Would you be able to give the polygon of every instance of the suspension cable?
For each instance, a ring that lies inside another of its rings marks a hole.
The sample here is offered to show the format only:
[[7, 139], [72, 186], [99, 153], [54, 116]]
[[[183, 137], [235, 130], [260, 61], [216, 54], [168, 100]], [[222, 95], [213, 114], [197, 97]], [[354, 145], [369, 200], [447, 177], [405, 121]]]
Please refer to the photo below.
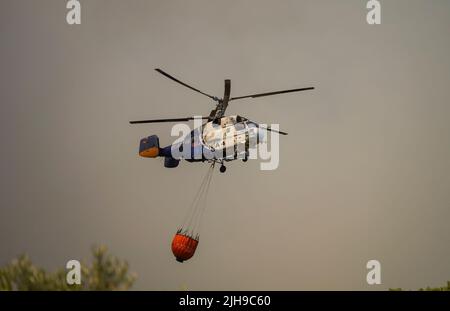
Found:
[[205, 209], [206, 209], [206, 202], [208, 191], [210, 186], [214, 167], [216, 162], [213, 162], [206, 173], [194, 198], [190, 205], [187, 213], [183, 220], [182, 225], [180, 229], [186, 234], [193, 236], [198, 228]]

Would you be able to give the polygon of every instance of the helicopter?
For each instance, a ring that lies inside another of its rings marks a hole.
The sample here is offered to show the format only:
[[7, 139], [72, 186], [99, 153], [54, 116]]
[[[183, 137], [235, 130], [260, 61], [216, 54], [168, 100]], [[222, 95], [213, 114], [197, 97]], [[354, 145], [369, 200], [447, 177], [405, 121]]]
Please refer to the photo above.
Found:
[[[241, 96], [231, 97], [231, 80], [227, 79], [224, 82], [224, 98], [213, 96], [187, 84], [160, 69], [154, 69], [167, 78], [184, 86], [213, 100], [216, 104], [215, 108], [210, 112], [209, 116], [177, 118], [142, 120], [130, 121], [130, 124], [139, 124], [173, 122], [184, 122], [194, 120], [206, 120], [206, 122], [191, 131], [189, 135], [182, 137], [180, 142], [176, 142], [166, 147], [160, 147], [158, 135], [153, 135], [140, 139], [139, 156], [147, 158], [164, 157], [164, 167], [169, 168], [177, 167], [181, 159], [191, 162], [205, 162], [220, 163], [220, 173], [226, 172], [225, 162], [241, 159], [246, 162], [249, 157], [249, 149], [264, 141], [265, 133], [268, 131], [283, 135], [289, 134], [270, 127], [266, 127], [239, 115], [224, 116], [229, 102], [249, 98], [256, 98], [294, 92], [313, 90], [314, 87], [299, 88]], [[180, 152], [185, 156], [179, 156]]]

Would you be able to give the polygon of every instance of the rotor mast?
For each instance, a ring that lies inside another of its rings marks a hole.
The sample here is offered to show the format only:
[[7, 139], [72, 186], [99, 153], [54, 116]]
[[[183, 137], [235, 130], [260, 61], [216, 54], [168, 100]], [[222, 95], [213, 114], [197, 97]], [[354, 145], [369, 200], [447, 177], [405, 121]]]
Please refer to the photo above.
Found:
[[222, 118], [224, 115], [230, 99], [231, 86], [231, 82], [228, 78], [224, 81], [225, 85], [224, 92], [224, 96], [222, 99], [218, 99], [217, 103], [216, 108], [212, 110], [209, 116], [210, 121]]

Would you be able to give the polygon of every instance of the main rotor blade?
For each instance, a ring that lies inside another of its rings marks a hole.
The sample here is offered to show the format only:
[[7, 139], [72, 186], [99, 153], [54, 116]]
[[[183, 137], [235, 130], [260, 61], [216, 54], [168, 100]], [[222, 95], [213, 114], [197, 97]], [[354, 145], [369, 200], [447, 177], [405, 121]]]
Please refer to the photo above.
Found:
[[306, 88], [302, 88], [294, 89], [279, 91], [263, 93], [256, 94], [244, 96], [234, 97], [230, 98], [230, 100], [234, 100], [246, 98], [255, 98], [259, 97], [268, 96], [279, 94], [283, 94], [286, 93], [304, 91], [308, 90], [312, 90], [315, 88], [313, 87], [308, 87]]
[[188, 88], [206, 96], [214, 100], [214, 101], [218, 101], [218, 98], [214, 96], [210, 95], [199, 90], [181, 81], [170, 75], [162, 70], [158, 68], [155, 69], [155, 70], [166, 77]]
[[289, 134], [285, 132], [272, 129], [270, 127], [268, 128], [262, 127], [258, 125], [259, 128], [264, 129], [268, 131], [274, 132], [282, 135], [287, 135]]
[[252, 124], [253, 124], [258, 128], [264, 129], [268, 131], [274, 132], [282, 135], [288, 135], [288, 133], [281, 131], [273, 129], [269, 128], [271, 127], [267, 127], [259, 126], [261, 125], [253, 121], [249, 120], [245, 118], [245, 120]]
[[[131, 121], [128, 123], [132, 124], [136, 124], [153, 123], [175, 122], [177, 122], [188, 121], [196, 119], [193, 117], [188, 117], [186, 118], [178, 118], [162, 119], [144, 120]], [[209, 117], [201, 117], [201, 119], [209, 119]]]

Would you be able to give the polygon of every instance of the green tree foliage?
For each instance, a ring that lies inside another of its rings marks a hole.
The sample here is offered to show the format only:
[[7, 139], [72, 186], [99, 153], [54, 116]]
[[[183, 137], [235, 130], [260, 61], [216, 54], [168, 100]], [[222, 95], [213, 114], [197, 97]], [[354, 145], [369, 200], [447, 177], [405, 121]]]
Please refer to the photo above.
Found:
[[432, 287], [421, 288], [418, 290], [423, 291], [450, 291], [450, 281], [447, 281], [447, 285], [445, 286], [432, 288]]
[[[419, 291], [450, 291], [450, 281], [447, 281], [447, 285], [445, 287], [445, 285], [441, 287], [432, 287], [420, 288]], [[402, 291], [402, 289], [400, 288], [391, 288], [390, 291]]]
[[129, 273], [129, 268], [128, 263], [110, 254], [105, 246], [92, 247], [92, 252], [93, 260], [91, 265], [81, 264], [81, 285], [68, 285], [66, 282], [66, 271], [63, 267], [53, 272], [47, 272], [42, 268], [35, 266], [27, 255], [22, 255], [15, 259], [10, 263], [0, 269], [0, 290], [17, 290], [21, 291], [34, 290], [61, 290], [65, 291], [78, 290], [127, 290], [132, 286], [135, 280], [135, 275]]

